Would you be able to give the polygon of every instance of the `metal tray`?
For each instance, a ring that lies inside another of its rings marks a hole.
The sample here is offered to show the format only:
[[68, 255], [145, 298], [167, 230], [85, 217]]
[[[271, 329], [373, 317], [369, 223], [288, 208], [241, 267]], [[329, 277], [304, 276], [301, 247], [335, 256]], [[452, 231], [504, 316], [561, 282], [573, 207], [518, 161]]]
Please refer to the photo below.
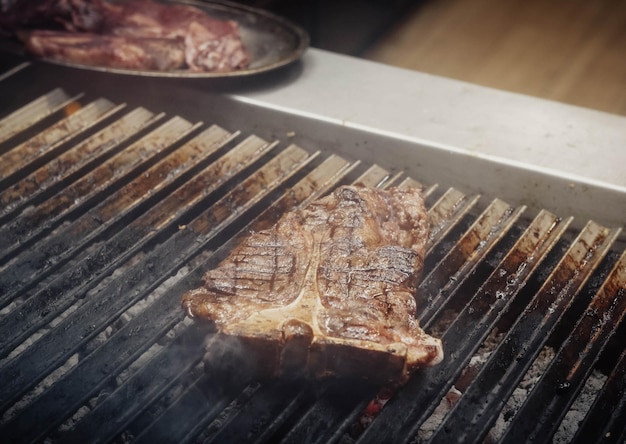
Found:
[[221, 20], [235, 20], [239, 25], [242, 40], [251, 57], [251, 61], [247, 69], [224, 72], [193, 72], [185, 70], [164, 71], [142, 70], [106, 67], [67, 62], [43, 58], [37, 59], [56, 64], [76, 68], [121, 74], [158, 77], [197, 78], [218, 78], [248, 76], [272, 70], [286, 65], [299, 59], [309, 46], [309, 36], [302, 28], [281, 17], [266, 11], [222, 0], [201, 1], [193, 0], [158, 0], [163, 3], [175, 3], [184, 4], [196, 7]]

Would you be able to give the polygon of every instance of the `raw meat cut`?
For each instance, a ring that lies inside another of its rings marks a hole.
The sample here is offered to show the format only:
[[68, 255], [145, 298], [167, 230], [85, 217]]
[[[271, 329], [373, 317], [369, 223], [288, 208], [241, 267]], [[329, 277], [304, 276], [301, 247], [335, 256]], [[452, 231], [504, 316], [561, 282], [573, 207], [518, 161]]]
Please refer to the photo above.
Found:
[[0, 20], [0, 27], [14, 33], [23, 40], [27, 48], [32, 54], [54, 60], [107, 67], [170, 71], [176, 69], [186, 69], [198, 72], [224, 72], [245, 68], [250, 63], [250, 57], [242, 41], [238, 24], [231, 20], [219, 20], [192, 6], [148, 0], [136, 0], [116, 3], [100, 0], [37, 0], [25, 5], [23, 1], [11, 1], [4, 7], [5, 17]]
[[31, 31], [25, 41], [26, 47], [32, 53], [45, 58], [74, 63], [115, 68], [156, 70], [161, 71], [169, 71], [180, 68], [185, 62], [184, 47], [168, 39], [155, 38], [151, 39], [144, 38], [137, 41], [133, 39], [115, 36], [109, 36], [87, 33], [73, 33], [54, 31]]
[[356, 376], [384, 383], [403, 383], [415, 369], [439, 363], [443, 356], [441, 341], [424, 333], [415, 318], [416, 304], [414, 296], [422, 269], [429, 229], [429, 223], [420, 190], [392, 188], [381, 190], [360, 186], [342, 186], [330, 195], [286, 214], [270, 229], [251, 234], [216, 268], [205, 273], [204, 286], [184, 294], [182, 305], [191, 318], [211, 321], [219, 331], [212, 342], [219, 342], [222, 348], [233, 346], [242, 350], [239, 354], [263, 376], [299, 372], [318, 377], [330, 375]]

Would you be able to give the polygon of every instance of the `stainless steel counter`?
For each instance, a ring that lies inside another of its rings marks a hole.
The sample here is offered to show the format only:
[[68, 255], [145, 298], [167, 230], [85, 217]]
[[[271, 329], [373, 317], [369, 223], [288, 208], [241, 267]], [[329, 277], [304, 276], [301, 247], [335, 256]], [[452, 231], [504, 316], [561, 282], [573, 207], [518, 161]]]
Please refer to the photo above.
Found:
[[[614, 224], [624, 224], [626, 209], [626, 117], [492, 89], [436, 76], [396, 68], [311, 48], [303, 59], [301, 76], [295, 81], [276, 88], [253, 90], [231, 96], [234, 100], [295, 114], [307, 119], [323, 121], [339, 127], [346, 127], [412, 143], [421, 148], [415, 155], [422, 160], [413, 166], [420, 177], [447, 182], [462, 183], [480, 193], [486, 190], [534, 206], [540, 206], [587, 217], [602, 214], [601, 218]], [[470, 161], [465, 165], [460, 159], [476, 158], [485, 163]], [[446, 167], [446, 157], [452, 165]]]

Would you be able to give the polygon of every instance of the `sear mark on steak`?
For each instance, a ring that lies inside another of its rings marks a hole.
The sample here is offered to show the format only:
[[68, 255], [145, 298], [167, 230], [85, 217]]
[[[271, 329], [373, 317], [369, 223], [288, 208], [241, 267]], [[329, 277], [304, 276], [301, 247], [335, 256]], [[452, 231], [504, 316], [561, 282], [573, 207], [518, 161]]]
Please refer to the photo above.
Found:
[[[418, 325], [414, 295], [422, 269], [429, 229], [429, 224], [420, 189], [395, 189], [381, 190], [358, 186], [342, 186], [330, 195], [286, 214], [270, 229], [251, 234], [216, 268], [205, 273], [204, 286], [184, 294], [182, 305], [190, 317], [210, 321], [219, 329], [212, 342], [222, 351], [231, 343], [259, 376], [273, 376], [295, 372], [317, 377], [331, 376], [355, 376], [381, 383], [404, 383], [415, 369], [440, 363], [443, 356], [441, 342], [425, 333]], [[222, 359], [208, 352], [208, 359]]]
[[118, 3], [111, 3], [101, 0], [39, 0], [31, 1], [7, 0], [6, 4], [0, 5], [5, 18], [0, 18], [0, 26], [5, 32], [16, 34], [24, 43], [28, 51], [34, 55], [54, 60], [96, 66], [164, 71], [186, 69], [196, 72], [226, 72], [247, 67], [251, 59], [242, 41], [237, 23], [231, 20], [223, 21], [210, 16], [200, 9], [187, 5], [162, 3], [150, 0], [136, 0]]

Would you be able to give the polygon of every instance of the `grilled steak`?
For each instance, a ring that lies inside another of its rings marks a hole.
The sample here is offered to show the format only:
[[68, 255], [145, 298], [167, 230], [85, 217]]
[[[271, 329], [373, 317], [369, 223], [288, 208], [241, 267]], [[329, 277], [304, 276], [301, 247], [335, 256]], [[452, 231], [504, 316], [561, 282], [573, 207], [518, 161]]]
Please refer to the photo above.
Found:
[[244, 352], [240, 354], [264, 376], [296, 371], [315, 376], [348, 375], [384, 382], [402, 383], [417, 368], [438, 363], [442, 358], [441, 341], [428, 335], [419, 327], [415, 317], [416, 306], [414, 295], [422, 268], [429, 225], [421, 194], [417, 189], [398, 189], [380, 190], [359, 186], [343, 186], [328, 196], [284, 215], [273, 228], [251, 234], [216, 268], [205, 273], [204, 286], [184, 294], [182, 304], [189, 316], [210, 321], [219, 329], [212, 342], [227, 348], [233, 344]]
[[192, 71], [222, 72], [245, 68], [249, 63], [250, 57], [243, 44], [237, 22], [219, 20], [192, 6], [162, 3], [149, 0], [137, 0], [120, 3], [111, 3], [100, 0], [38, 0], [26, 6], [20, 1], [9, 2], [4, 19], [0, 19], [0, 26], [17, 34], [32, 54], [54, 60], [100, 66], [155, 70], [188, 69]]

